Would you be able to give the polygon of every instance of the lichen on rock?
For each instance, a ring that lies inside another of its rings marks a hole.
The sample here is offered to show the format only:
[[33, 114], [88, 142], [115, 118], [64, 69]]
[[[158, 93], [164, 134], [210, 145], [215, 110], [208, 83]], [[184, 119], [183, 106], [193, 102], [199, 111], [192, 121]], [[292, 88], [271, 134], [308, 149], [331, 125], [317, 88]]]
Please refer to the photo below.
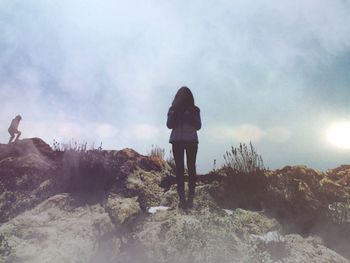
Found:
[[[349, 262], [350, 229], [348, 220], [339, 220], [346, 214], [350, 191], [348, 182], [350, 167], [344, 166], [322, 173], [303, 166], [287, 166], [264, 174], [263, 181], [267, 186], [262, 195], [256, 195], [250, 200], [251, 191], [259, 186], [247, 187], [248, 183], [254, 183], [254, 177], [244, 181], [245, 187], [236, 195], [229, 192], [240, 188], [240, 180], [228, 180], [225, 169], [214, 171], [206, 175], [199, 175], [193, 208], [186, 210], [178, 209], [178, 198], [173, 172], [168, 164], [162, 159], [142, 155], [131, 149], [116, 151], [95, 150], [89, 151], [54, 151], [42, 140], [35, 138], [19, 141], [11, 145], [0, 145], [0, 262], [16, 262], [39, 263], [49, 262], [116, 263], [159, 263], [268, 262]], [[149, 214], [149, 207], [168, 207]], [[259, 203], [253, 211], [250, 206], [252, 200]], [[226, 184], [236, 182], [235, 188]]]

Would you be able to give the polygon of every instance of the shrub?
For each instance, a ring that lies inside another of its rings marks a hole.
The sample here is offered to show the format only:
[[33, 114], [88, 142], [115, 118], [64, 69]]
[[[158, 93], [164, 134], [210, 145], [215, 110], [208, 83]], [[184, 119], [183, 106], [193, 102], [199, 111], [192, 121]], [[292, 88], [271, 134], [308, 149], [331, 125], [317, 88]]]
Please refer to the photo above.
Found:
[[237, 148], [231, 146], [231, 151], [226, 151], [226, 154], [224, 156], [225, 166], [232, 169], [233, 173], [241, 175], [252, 176], [264, 172], [265, 170], [264, 164], [261, 156], [257, 154], [251, 142], [250, 141], [249, 147], [244, 143], [240, 143], [240, 146]]
[[254, 209], [262, 209], [262, 204], [266, 194], [267, 184], [265, 173], [266, 170], [264, 166], [262, 158], [255, 150], [251, 142], [248, 145], [242, 143], [236, 148], [232, 146], [230, 151], [227, 151], [224, 156], [225, 164], [222, 170], [226, 176], [224, 177], [223, 182], [225, 201], [224, 200], [225, 205], [232, 207], [238, 207]]
[[152, 145], [152, 147], [150, 153], [149, 152], [148, 156], [158, 158], [168, 163], [168, 164], [173, 171], [174, 173], [175, 171], [175, 162], [172, 151], [170, 149], [168, 157], [165, 154], [165, 149], [160, 147], [156, 145]]
[[152, 147], [150, 153], [147, 155], [151, 157], [156, 157], [162, 160], [164, 160], [165, 154], [165, 149], [160, 147], [157, 145], [152, 145]]
[[104, 190], [108, 187], [110, 187], [113, 180], [117, 173], [118, 167], [117, 161], [108, 157], [102, 149], [102, 142], [98, 149], [91, 148], [89, 151], [87, 148], [87, 143], [80, 144], [76, 142], [65, 144], [54, 141], [53, 147], [54, 151], [60, 155], [62, 159], [62, 182], [65, 191], [72, 192], [89, 192], [93, 191]]
[[[86, 152], [87, 150], [87, 143], [79, 143], [76, 141], [71, 140], [69, 143], [61, 143], [55, 140], [53, 140], [52, 149], [56, 152], [64, 152], [68, 151], [81, 152]], [[99, 147], [96, 150], [102, 151], [102, 142], [101, 142]], [[95, 150], [94, 144], [93, 143], [90, 149], [92, 150]]]

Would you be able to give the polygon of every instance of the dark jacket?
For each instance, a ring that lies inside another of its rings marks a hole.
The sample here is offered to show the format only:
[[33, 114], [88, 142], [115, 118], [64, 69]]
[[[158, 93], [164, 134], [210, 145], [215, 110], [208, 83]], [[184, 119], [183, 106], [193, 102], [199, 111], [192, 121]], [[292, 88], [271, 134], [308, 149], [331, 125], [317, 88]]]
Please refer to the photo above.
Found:
[[192, 107], [186, 108], [178, 108], [170, 107], [168, 113], [167, 123], [167, 127], [172, 130], [169, 141], [170, 143], [177, 142], [198, 142], [198, 138], [197, 131], [201, 128], [201, 124], [200, 109], [196, 106]]

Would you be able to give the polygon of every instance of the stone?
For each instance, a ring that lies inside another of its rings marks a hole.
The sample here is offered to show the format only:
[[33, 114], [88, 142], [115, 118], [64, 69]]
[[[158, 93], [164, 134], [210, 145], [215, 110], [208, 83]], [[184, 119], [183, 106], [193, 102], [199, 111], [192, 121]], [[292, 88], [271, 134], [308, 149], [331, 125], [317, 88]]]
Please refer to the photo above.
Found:
[[[238, 189], [226, 184], [230, 181], [224, 169], [204, 175], [198, 180], [192, 209], [183, 210], [178, 208], [178, 197], [173, 172], [168, 164], [160, 158], [144, 156], [131, 149], [116, 151], [97, 150], [85, 151], [54, 151], [42, 140], [34, 138], [22, 140], [10, 145], [0, 145], [0, 262], [16, 262], [119, 263], [153, 263], [272, 262], [349, 262], [350, 232], [347, 216], [348, 198], [350, 193], [348, 185], [349, 166], [343, 166], [321, 173], [305, 166], [289, 166], [265, 173], [261, 181], [251, 178], [244, 183], [263, 182], [267, 184], [265, 195], [258, 195], [263, 206], [257, 206], [254, 211], [247, 206], [251, 202], [245, 202], [261, 185], [243, 188], [239, 195], [229, 195], [223, 192]], [[74, 189], [66, 191], [72, 175], [78, 175]], [[149, 208], [168, 207], [149, 214]], [[234, 183], [240, 184], [240, 177]], [[233, 197], [242, 200], [228, 200]]]
[[137, 201], [137, 197], [129, 198], [124, 198], [112, 193], [111, 193], [108, 198], [105, 206], [106, 210], [111, 218], [113, 223], [117, 226], [124, 224], [129, 224], [133, 223], [133, 222], [141, 212], [140, 206], [138, 202]]

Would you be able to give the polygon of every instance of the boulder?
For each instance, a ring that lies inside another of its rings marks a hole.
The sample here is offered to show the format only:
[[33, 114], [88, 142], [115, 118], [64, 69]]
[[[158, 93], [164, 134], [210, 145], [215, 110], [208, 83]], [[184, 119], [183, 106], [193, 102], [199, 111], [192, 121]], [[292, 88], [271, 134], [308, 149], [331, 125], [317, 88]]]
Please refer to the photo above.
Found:
[[[50, 262], [54, 263], [69, 262], [89, 262], [100, 249], [100, 239], [105, 238], [114, 231], [114, 226], [108, 214], [100, 204], [79, 206], [75, 205], [76, 199], [72, 196], [68, 194], [62, 194], [51, 197], [31, 210], [21, 214], [8, 222], [0, 226], [0, 234], [8, 245], [8, 255], [4, 258], [5, 262], [16, 262], [39, 263]], [[112, 238], [110, 242], [115, 245], [115, 253], [118, 253], [118, 242]]]
[[[149, 216], [137, 225], [134, 232], [136, 245], [130, 248], [136, 255], [138, 250], [144, 255], [145, 262], [177, 262], [181, 263], [194, 262], [208, 263], [217, 262], [308, 262], [310, 257], [311, 262], [328, 262], [347, 262], [346, 258], [327, 248], [324, 244], [318, 243], [317, 238], [304, 238], [299, 235], [283, 235], [283, 229], [276, 219], [270, 217], [262, 211], [255, 212], [242, 209], [224, 210], [219, 206], [212, 197], [212, 193], [217, 188], [207, 185], [198, 187], [196, 194], [195, 204], [193, 209], [185, 211], [175, 208], [164, 211], [159, 211]], [[176, 198], [174, 189], [170, 189], [171, 193], [166, 200], [170, 200], [172, 196]]]
[[334, 169], [331, 169], [326, 172], [326, 176], [330, 178], [333, 182], [343, 186], [350, 187], [350, 165], [342, 165]]
[[124, 184], [125, 188], [125, 194], [128, 196], [137, 196], [142, 210], [146, 211], [148, 207], [155, 206], [159, 204], [161, 200], [161, 196], [163, 195], [164, 191], [162, 187], [160, 186], [163, 174], [155, 172], [148, 172], [140, 169], [133, 172], [132, 174], [128, 175]]
[[268, 184], [268, 188], [267, 195], [264, 201], [265, 207], [274, 210], [279, 217], [298, 226], [304, 230], [308, 229], [320, 219], [326, 216], [328, 203], [327, 198], [323, 193], [322, 185], [319, 182], [324, 178], [324, 174], [318, 172], [305, 166], [287, 166], [282, 169], [267, 172]]
[[5, 222], [27, 209], [30, 209], [53, 194], [57, 193], [57, 185], [52, 182], [55, 179], [57, 166], [49, 157], [52, 152], [47, 144], [39, 139], [30, 139], [19, 141], [10, 145], [6, 145], [6, 149], [1, 152], [2, 158], [0, 162], [0, 222]]
[[[134, 263], [138, 262], [151, 263], [177, 262], [181, 263], [248, 262], [349, 262], [342, 255], [348, 255], [350, 229], [347, 220], [347, 202], [350, 193], [347, 181], [350, 167], [344, 166], [322, 173], [303, 166], [289, 166], [273, 171], [268, 171], [259, 178], [243, 178], [244, 182], [240, 184], [241, 176], [230, 180], [224, 168], [199, 177], [192, 209], [184, 210], [178, 208], [178, 197], [173, 172], [168, 164], [160, 158], [144, 156], [131, 149], [117, 151], [95, 150], [78, 150], [54, 151], [40, 139], [27, 139], [8, 145], [0, 145], [0, 262], [39, 262]], [[252, 211], [249, 207], [253, 201], [263, 203]], [[336, 221], [328, 220], [331, 208], [337, 217]], [[264, 183], [264, 189], [258, 196], [255, 191], [261, 188], [260, 182]], [[235, 189], [239, 194], [227, 195]]]
[[137, 201], [137, 197], [129, 198], [124, 198], [116, 194], [111, 193], [108, 198], [105, 205], [105, 208], [111, 218], [112, 222], [117, 226], [124, 225], [129, 224], [127, 225], [132, 225], [133, 221], [137, 218], [141, 211], [139, 203]]
[[37, 138], [32, 138], [28, 139], [25, 139], [5, 145], [1, 145], [0, 150], [0, 160], [7, 157], [19, 157], [24, 156], [28, 154], [34, 154], [32, 153], [39, 155], [44, 158], [54, 158], [54, 153], [51, 147], [42, 140], [43, 139]]

